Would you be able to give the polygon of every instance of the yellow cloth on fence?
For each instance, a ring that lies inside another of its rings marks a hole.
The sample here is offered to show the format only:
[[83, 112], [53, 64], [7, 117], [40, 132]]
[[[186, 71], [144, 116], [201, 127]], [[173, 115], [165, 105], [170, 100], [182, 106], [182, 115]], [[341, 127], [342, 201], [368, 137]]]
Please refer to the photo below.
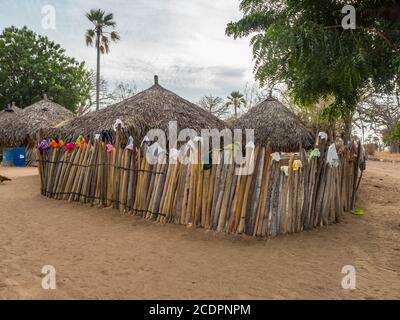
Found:
[[287, 166], [281, 166], [280, 169], [281, 172], [285, 173], [286, 176], [289, 176], [289, 167]]
[[303, 165], [301, 161], [302, 160], [294, 160], [293, 165], [293, 171], [298, 171], [299, 169], [303, 167]]
[[[293, 163], [292, 167], [293, 171], [298, 171], [303, 166], [301, 160], [294, 160]], [[280, 169], [280, 171], [285, 173], [286, 176], [290, 175], [289, 174], [289, 167], [287, 166], [281, 166]]]

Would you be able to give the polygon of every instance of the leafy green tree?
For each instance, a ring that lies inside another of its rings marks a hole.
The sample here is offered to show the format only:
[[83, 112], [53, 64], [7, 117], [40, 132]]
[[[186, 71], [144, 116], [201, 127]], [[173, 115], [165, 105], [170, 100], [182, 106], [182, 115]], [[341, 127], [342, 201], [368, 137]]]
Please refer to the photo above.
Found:
[[390, 146], [390, 151], [393, 153], [399, 153], [400, 151], [400, 122], [398, 122], [393, 132], [388, 138], [384, 137], [384, 142], [388, 143]]
[[246, 104], [244, 97], [245, 96], [238, 91], [234, 91], [227, 97], [228, 101], [226, 102], [226, 106], [233, 106], [235, 118], [237, 118], [238, 112], [237, 112], [242, 106]]
[[286, 83], [295, 102], [310, 107], [322, 99], [334, 98], [332, 103], [324, 111], [323, 116], [331, 118], [343, 117], [348, 123], [357, 104], [367, 92], [389, 92], [393, 90], [395, 82], [399, 82], [400, 62], [400, 6], [397, 1], [387, 0], [368, 1], [362, 0], [350, 1], [356, 10], [356, 29], [343, 29], [342, 21], [346, 14], [341, 12], [346, 1], [332, 0], [319, 1], [311, 0], [241, 0], [240, 7], [244, 15], [239, 21], [229, 23], [226, 30], [227, 35], [239, 38], [250, 36], [255, 62], [255, 76], [262, 84], [268, 81]]
[[99, 110], [100, 106], [100, 54], [108, 54], [110, 50], [110, 43], [111, 41], [115, 42], [121, 39], [119, 35], [116, 31], [107, 32], [109, 31], [105, 31], [110, 28], [115, 30], [116, 24], [114, 17], [112, 13], [106, 14], [104, 10], [98, 9], [92, 9], [86, 16], [90, 22], [92, 22], [94, 26], [92, 29], [88, 29], [86, 33], [86, 44], [91, 47], [95, 41], [95, 43], [97, 54], [97, 69], [96, 86], [97, 90], [96, 103], [96, 110]]
[[400, 141], [400, 121], [397, 125], [395, 130], [391, 137], [391, 139], [398, 141]]
[[77, 61], [73, 58], [67, 57], [63, 48], [59, 45], [51, 41], [46, 37], [37, 34], [25, 27], [21, 29], [10, 27], [4, 29], [0, 37], [0, 109], [2, 109], [11, 101], [15, 101], [19, 107], [26, 107], [42, 99], [45, 93], [52, 100], [60, 104], [73, 111], [87, 100], [90, 88], [90, 83], [87, 83], [87, 76], [84, 64]]

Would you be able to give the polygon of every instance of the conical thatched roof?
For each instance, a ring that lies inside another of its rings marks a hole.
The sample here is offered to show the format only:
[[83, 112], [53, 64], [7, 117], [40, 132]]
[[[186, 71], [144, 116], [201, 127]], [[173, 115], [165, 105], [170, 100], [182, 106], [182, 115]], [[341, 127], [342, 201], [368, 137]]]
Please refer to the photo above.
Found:
[[268, 98], [252, 108], [245, 114], [233, 122], [233, 128], [244, 129], [255, 129], [255, 139], [257, 144], [265, 145], [269, 142], [273, 150], [287, 152], [298, 151], [300, 146], [307, 149], [314, 145], [314, 138], [312, 132], [298, 119], [299, 118], [277, 100], [271, 97]]
[[27, 137], [34, 139], [38, 130], [41, 129], [49, 129], [64, 121], [73, 119], [75, 116], [72, 112], [58, 104], [51, 101], [45, 96], [44, 99], [20, 111], [17, 117], [8, 117], [8, 120], [2, 121], [0, 125], [1, 126], [0, 145], [16, 146], [25, 144]]
[[22, 113], [22, 110], [19, 108], [13, 103], [12, 106], [8, 105], [4, 110], [0, 111], [0, 145], [5, 145], [5, 143], [4, 143], [7, 138], [11, 133], [8, 131], [8, 127], [13, 123], [17, 121], [18, 121], [19, 117]]
[[22, 112], [22, 110], [13, 103], [12, 105], [8, 105], [4, 110], [0, 111], [0, 125], [4, 123], [2, 122], [5, 121], [8, 119], [12, 119], [14, 118]]
[[224, 122], [201, 108], [159, 85], [157, 76], [156, 76], [154, 85], [148, 89], [135, 95], [121, 102], [107, 107], [98, 111], [92, 112], [71, 121], [66, 124], [61, 128], [62, 136], [67, 140], [76, 139], [81, 133], [85, 136], [91, 136], [104, 130], [112, 129], [118, 119], [122, 120], [124, 128], [129, 128], [129, 133], [138, 141], [142, 139], [150, 129], [163, 129], [168, 135], [168, 127], [169, 121], [177, 121], [178, 125], [178, 130], [188, 128], [196, 130], [200, 135], [200, 129], [213, 128], [221, 129], [226, 127]]

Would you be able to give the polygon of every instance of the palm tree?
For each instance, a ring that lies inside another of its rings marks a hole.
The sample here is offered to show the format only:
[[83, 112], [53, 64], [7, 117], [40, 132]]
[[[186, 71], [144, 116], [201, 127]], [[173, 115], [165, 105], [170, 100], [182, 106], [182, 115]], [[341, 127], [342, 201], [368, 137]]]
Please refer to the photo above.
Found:
[[237, 111], [240, 107], [246, 103], [245, 98], [244, 100], [244, 95], [242, 94], [238, 91], [234, 91], [227, 97], [228, 101], [226, 103], [227, 106], [233, 106], [234, 108], [235, 118], [237, 118]]
[[97, 52], [97, 66], [96, 89], [96, 110], [99, 110], [100, 79], [100, 54], [108, 54], [109, 52], [110, 41], [116, 42], [121, 39], [119, 35], [116, 31], [109, 32], [105, 30], [108, 28], [115, 29], [116, 25], [116, 21], [113, 21], [114, 17], [113, 13], [106, 14], [104, 10], [98, 9], [92, 9], [86, 16], [90, 22], [92, 22], [95, 28], [88, 29], [86, 33], [86, 42], [87, 46], [92, 46], [94, 41], [95, 41]]

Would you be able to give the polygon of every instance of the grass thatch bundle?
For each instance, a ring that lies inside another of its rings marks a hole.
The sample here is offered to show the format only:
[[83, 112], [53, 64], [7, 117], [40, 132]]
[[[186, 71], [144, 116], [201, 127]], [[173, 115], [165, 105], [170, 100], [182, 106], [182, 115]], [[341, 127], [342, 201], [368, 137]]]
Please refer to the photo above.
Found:
[[91, 136], [104, 130], [112, 129], [118, 118], [123, 122], [125, 128], [129, 128], [130, 133], [138, 142], [142, 139], [150, 129], [161, 129], [167, 133], [169, 121], [177, 121], [179, 130], [187, 128], [196, 129], [200, 135], [200, 129], [213, 128], [221, 129], [226, 127], [225, 123], [221, 120], [192, 103], [182, 98], [159, 85], [157, 76], [156, 76], [154, 85], [148, 89], [136, 95], [121, 102], [72, 120], [60, 128], [61, 136], [67, 140], [72, 140], [77, 138], [81, 133], [85, 136]]
[[273, 150], [288, 152], [297, 151], [302, 147], [306, 149], [311, 148], [314, 144], [314, 138], [311, 132], [300, 120], [300, 119], [276, 99], [270, 97], [252, 108], [245, 114], [233, 122], [233, 128], [244, 129], [255, 129], [255, 140], [257, 144], [264, 145], [270, 144]]
[[1, 129], [0, 141], [0, 145], [13, 146], [26, 145], [29, 140], [35, 139], [38, 130], [43, 129], [47, 130], [56, 126], [64, 121], [73, 119], [76, 116], [70, 111], [64, 107], [47, 99], [46, 95], [44, 99], [16, 113], [12, 116], [0, 117], [0, 125]]

